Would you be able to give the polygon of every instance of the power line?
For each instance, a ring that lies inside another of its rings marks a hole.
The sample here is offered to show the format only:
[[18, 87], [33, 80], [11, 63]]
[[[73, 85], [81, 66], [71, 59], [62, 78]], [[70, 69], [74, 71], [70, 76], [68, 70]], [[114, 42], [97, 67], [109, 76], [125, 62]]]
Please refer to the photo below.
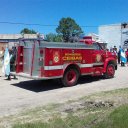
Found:
[[[59, 26], [57, 25], [51, 25], [37, 24], [32, 24], [28, 23], [16, 22], [10, 22], [4, 21], [0, 21], [0, 24], [9, 24], [22, 25], [35, 26], [41, 26], [50, 27]], [[87, 26], [80, 26], [83, 27], [97, 27], [99, 26], [94, 26], [91, 25]]]
[[[39, 24], [33, 24], [29, 23], [15, 22], [1, 21], [0, 20], [0, 24], [8, 24], [21, 25], [34, 26], [39, 26], [50, 27], [54, 27], [59, 25], [53, 25]], [[82, 25], [79, 27], [100, 27], [97, 25]], [[122, 24], [109, 24], [107, 25], [99, 25], [102, 26], [120, 26]]]
[[29, 25], [34, 26], [58, 26], [56, 25], [49, 25], [37, 24], [24, 23], [16, 22], [0, 22], [0, 24], [10, 24], [23, 25], [27, 25], [31, 26]]
[[82, 27], [99, 27], [97, 26], [79, 26]]

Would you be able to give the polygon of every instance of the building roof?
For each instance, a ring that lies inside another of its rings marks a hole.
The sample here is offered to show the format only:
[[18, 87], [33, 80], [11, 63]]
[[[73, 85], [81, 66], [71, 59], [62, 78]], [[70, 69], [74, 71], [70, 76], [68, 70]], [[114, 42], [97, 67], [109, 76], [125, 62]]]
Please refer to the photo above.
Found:
[[117, 24], [113, 24], [101, 25], [98, 27], [102, 27], [115, 26], [121, 26], [121, 23], [115, 23]]
[[13, 39], [26, 38], [37, 38], [38, 35], [36, 34], [23, 34], [25, 35], [19, 34], [0, 34], [0, 39], [4, 39], [2, 40], [7, 39]]

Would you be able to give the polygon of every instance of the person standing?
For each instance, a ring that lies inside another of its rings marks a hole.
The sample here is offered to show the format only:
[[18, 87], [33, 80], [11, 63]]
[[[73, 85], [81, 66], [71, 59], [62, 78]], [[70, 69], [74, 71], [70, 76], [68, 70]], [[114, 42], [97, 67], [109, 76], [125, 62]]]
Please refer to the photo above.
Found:
[[124, 50], [125, 49], [120, 48], [120, 54], [121, 66], [125, 66], [126, 62], [126, 56]]
[[4, 53], [4, 57], [3, 64], [2, 71], [5, 75], [6, 76], [8, 77], [7, 80], [11, 80], [10, 77], [10, 60], [12, 56], [10, 56], [8, 48], [6, 48]]
[[117, 56], [117, 50], [116, 46], [114, 46], [113, 51]]
[[126, 54], [127, 64], [128, 66], [128, 48], [125, 53]]
[[120, 64], [120, 50], [119, 48], [118, 55], [118, 64]]
[[[12, 47], [11, 51], [10, 52], [11, 57], [10, 60], [10, 71], [13, 72], [17, 69], [15, 69], [16, 67], [15, 63], [16, 59], [16, 55], [17, 51], [16, 47]], [[10, 76], [13, 76], [15, 80], [16, 78], [17, 80], [16, 76], [11, 74]]]
[[[2, 49], [0, 52], [0, 66], [4, 65], [3, 64], [4, 52], [5, 51], [3, 46]], [[0, 75], [2, 74], [2, 68], [0, 71]], [[2, 76], [0, 76], [0, 77], [1, 77]]]

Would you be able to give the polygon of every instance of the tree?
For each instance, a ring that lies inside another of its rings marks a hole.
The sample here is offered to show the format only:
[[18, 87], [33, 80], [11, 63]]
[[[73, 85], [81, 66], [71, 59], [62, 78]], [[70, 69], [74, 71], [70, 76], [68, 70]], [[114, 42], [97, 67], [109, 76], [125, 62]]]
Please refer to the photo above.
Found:
[[46, 35], [46, 40], [49, 42], [62, 42], [62, 36], [61, 35], [57, 35], [52, 33], [50, 33]]
[[82, 29], [81, 28], [75, 21], [75, 20], [69, 17], [65, 18], [63, 18], [59, 21], [59, 25], [56, 29], [56, 32], [60, 35], [62, 35], [63, 39], [65, 42], [69, 42], [70, 38], [73, 36], [78, 36], [83, 33]]
[[33, 30], [26, 28], [23, 29], [23, 31], [22, 29], [20, 33], [23, 34], [37, 34], [37, 32], [36, 31], [32, 29]]

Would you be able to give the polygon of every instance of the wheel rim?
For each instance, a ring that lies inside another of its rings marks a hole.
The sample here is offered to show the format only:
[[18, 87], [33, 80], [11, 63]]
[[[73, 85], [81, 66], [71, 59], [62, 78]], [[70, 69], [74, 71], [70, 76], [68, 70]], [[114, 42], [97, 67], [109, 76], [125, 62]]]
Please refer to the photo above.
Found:
[[107, 73], [108, 71], [108, 76], [112, 77], [113, 75], [114, 77], [114, 71], [115, 73], [114, 68], [111, 64], [109, 67], [108, 65]]
[[74, 85], [74, 83], [76, 80], [76, 75], [75, 71], [72, 70], [68, 72], [67, 75], [67, 82], [70, 87], [73, 83]]

